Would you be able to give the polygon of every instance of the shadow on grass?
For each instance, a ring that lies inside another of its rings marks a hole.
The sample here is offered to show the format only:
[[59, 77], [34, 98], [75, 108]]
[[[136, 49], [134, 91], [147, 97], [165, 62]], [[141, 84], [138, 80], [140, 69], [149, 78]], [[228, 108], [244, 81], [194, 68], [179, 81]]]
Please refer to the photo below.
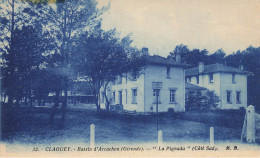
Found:
[[[3, 110], [3, 125], [4, 129], [3, 134], [3, 140], [10, 142], [37, 143], [54, 143], [68, 141], [77, 141], [85, 143], [89, 142], [89, 126], [94, 123], [96, 127], [96, 143], [119, 142], [157, 142], [157, 121], [155, 114], [145, 115], [119, 115], [116, 113], [111, 113], [108, 115], [103, 113], [101, 117], [97, 117], [95, 109], [87, 106], [83, 108], [68, 107], [65, 121], [65, 125], [63, 129], [58, 128], [61, 118], [61, 111], [59, 107], [55, 116], [53, 127], [48, 122], [51, 107], [34, 107], [30, 109], [29, 107], [9, 108]], [[158, 122], [159, 130], [162, 130], [164, 134], [164, 141], [168, 142], [181, 141], [208, 141], [209, 135], [209, 127], [214, 125], [216, 133], [215, 137], [218, 140], [234, 139], [239, 140], [243, 121], [244, 114], [229, 111], [216, 111], [212, 112], [196, 112], [174, 113], [163, 113], [159, 115]]]

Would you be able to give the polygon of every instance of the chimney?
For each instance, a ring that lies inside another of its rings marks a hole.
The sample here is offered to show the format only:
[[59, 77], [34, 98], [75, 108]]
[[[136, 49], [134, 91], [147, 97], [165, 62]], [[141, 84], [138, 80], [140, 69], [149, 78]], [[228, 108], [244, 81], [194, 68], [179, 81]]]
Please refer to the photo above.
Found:
[[142, 51], [143, 55], [149, 55], [149, 51], [148, 48], [144, 47], [143, 46]]
[[202, 73], [204, 70], [204, 62], [199, 62], [199, 73]]
[[176, 52], [176, 62], [181, 62], [181, 56], [179, 52]]

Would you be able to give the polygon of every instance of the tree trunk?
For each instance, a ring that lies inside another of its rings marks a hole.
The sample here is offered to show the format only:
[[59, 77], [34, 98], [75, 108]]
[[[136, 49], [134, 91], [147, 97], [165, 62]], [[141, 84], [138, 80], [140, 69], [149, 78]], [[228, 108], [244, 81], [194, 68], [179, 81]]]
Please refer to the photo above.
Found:
[[97, 95], [95, 101], [95, 102], [97, 109], [97, 116], [99, 117], [101, 114], [101, 109], [99, 101], [99, 97]]
[[18, 107], [19, 107], [19, 104], [21, 100], [21, 97], [20, 97], [16, 99], [15, 106]]
[[[62, 29], [63, 35], [63, 40], [62, 45], [63, 43], [62, 50], [61, 48], [63, 54], [65, 58], [65, 59], [64, 63], [66, 68], [69, 68], [69, 59], [70, 37], [70, 32], [66, 32], [69, 31], [68, 28], [67, 24], [68, 20], [68, 16], [67, 12], [68, 10], [68, 6], [65, 6], [64, 12], [63, 23], [63, 31]], [[62, 103], [61, 112], [62, 112], [61, 123], [60, 127], [63, 128], [66, 114], [66, 110], [68, 99], [68, 81], [69, 81], [67, 76], [65, 76], [64, 79], [65, 83], [64, 88], [64, 98]]]
[[31, 109], [32, 107], [32, 103], [33, 103], [31, 89], [31, 79], [29, 79], [28, 89], [28, 93], [29, 105]]
[[99, 117], [101, 113], [101, 109], [100, 106], [98, 98], [99, 100], [99, 98], [96, 94], [95, 98], [95, 102], [97, 109], [97, 116]]
[[106, 101], [106, 105], [105, 103], [106, 107], [106, 112], [109, 113], [110, 103], [110, 102], [107, 97], [106, 92], [104, 92], [104, 94]]
[[24, 105], [27, 106], [28, 106], [27, 96], [25, 97], [24, 98]]
[[101, 114], [101, 110], [100, 105], [97, 105], [97, 116], [99, 117]]
[[[14, 18], [15, 14], [14, 16], [14, 9], [15, 3], [14, 5], [14, 0], [12, 0], [12, 4], [11, 5], [12, 9], [11, 16], [11, 32], [10, 30], [11, 35], [9, 36], [11, 36], [10, 47], [10, 63], [13, 63], [14, 61], [14, 56], [13, 52], [14, 42], [13, 43], [14, 39], [14, 24], [15, 26]], [[15, 84], [13, 83], [14, 81], [14, 65], [12, 64], [9, 65], [10, 69], [10, 83]], [[8, 104], [12, 105], [13, 103], [13, 90], [11, 86], [11, 92], [9, 92], [8, 99]]]
[[45, 97], [42, 102], [42, 106], [45, 106], [46, 100], [48, 98]]
[[8, 95], [8, 104], [11, 105], [13, 104], [13, 98], [11, 94], [9, 97]]
[[68, 97], [68, 81], [66, 77], [65, 81], [64, 98], [62, 104], [61, 110], [62, 114], [61, 121], [61, 126], [59, 127], [63, 128], [66, 114], [67, 101]]
[[107, 87], [108, 83], [109, 82], [107, 82], [104, 87], [104, 91], [103, 94], [106, 100], [105, 107], [106, 105], [106, 112], [109, 113], [109, 109], [110, 103], [107, 97], [106, 92]]
[[4, 103], [6, 103], [6, 94], [4, 94]]
[[32, 108], [33, 100], [31, 96], [31, 91], [30, 89], [29, 96], [29, 102], [30, 100], [29, 104], [30, 108]]
[[73, 104], [75, 107], [76, 103], [76, 97], [74, 93], [73, 100]]
[[56, 90], [55, 102], [51, 112], [50, 115], [49, 119], [49, 123], [52, 124], [54, 119], [54, 116], [57, 110], [57, 108], [59, 105], [59, 99], [60, 91], [58, 90]]
[[41, 98], [39, 96], [37, 100], [38, 102], [38, 106], [41, 106]]
[[100, 83], [97, 87], [96, 84], [98, 82], [92, 81], [90, 85], [91, 86], [94, 97], [94, 103], [96, 104], [97, 110], [97, 116], [99, 117], [101, 113], [100, 102], [99, 100], [100, 96], [99, 98], [100, 92], [100, 85], [99, 87]]
[[106, 95], [105, 94], [106, 102], [106, 112], [109, 113], [110, 103]]

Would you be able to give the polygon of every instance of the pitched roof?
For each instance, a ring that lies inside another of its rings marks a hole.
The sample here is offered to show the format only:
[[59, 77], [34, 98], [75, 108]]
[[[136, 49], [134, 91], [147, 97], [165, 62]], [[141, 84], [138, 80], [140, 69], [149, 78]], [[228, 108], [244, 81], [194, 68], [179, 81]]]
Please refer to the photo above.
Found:
[[185, 70], [185, 75], [188, 76], [192, 76], [200, 74], [204, 74], [220, 72], [229, 73], [248, 74], [247, 75], [252, 73], [248, 71], [240, 70], [240, 69], [228, 66], [226, 66], [222, 64], [216, 63], [218, 64], [205, 65], [204, 67], [204, 71], [200, 73], [199, 72], [199, 68], [197, 67], [192, 68], [188, 69]]
[[162, 57], [157, 55], [153, 55], [153, 56], [148, 55], [147, 57], [146, 55], [146, 60], [147, 64], [156, 65], [161, 65], [176, 66], [183, 67], [187, 67], [187, 68], [191, 66], [188, 64], [183, 63], [179, 62], [176, 62], [175, 60], [167, 58]]
[[202, 90], [206, 90], [208, 88], [198, 86], [190, 83], [185, 83], [185, 88], [188, 89]]

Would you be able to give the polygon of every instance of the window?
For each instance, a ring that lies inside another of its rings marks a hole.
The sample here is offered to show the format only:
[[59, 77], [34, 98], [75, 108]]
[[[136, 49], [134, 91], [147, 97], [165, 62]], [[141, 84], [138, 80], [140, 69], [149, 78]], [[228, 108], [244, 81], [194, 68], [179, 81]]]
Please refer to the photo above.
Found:
[[157, 95], [158, 97], [158, 103], [160, 104], [161, 103], [160, 98], [160, 89], [153, 89], [153, 104], [156, 104], [157, 102]]
[[235, 78], [235, 74], [232, 74], [232, 84], [235, 84], [236, 82]]
[[232, 104], [231, 99], [231, 91], [227, 91], [227, 103]]
[[236, 102], [237, 104], [241, 104], [241, 93], [242, 92], [238, 91], [236, 93]]
[[170, 76], [170, 67], [168, 65], [167, 70], [167, 77], [169, 80]]
[[126, 101], [126, 105], [127, 103], [127, 90], [125, 90], [125, 93], [126, 97], [125, 95]]
[[115, 103], [115, 99], [116, 95], [115, 97], [115, 91], [113, 91], [113, 95], [112, 102]]
[[132, 89], [132, 104], [137, 104], [137, 89]]
[[196, 76], [196, 79], [198, 85], [199, 83], [199, 76]]
[[190, 83], [191, 82], [191, 78], [189, 77], [187, 77], [186, 80], [186, 82]]
[[170, 90], [170, 103], [175, 103], [175, 96], [176, 90]]
[[213, 78], [214, 80], [213, 75], [213, 73], [209, 74], [209, 83], [213, 83]]

